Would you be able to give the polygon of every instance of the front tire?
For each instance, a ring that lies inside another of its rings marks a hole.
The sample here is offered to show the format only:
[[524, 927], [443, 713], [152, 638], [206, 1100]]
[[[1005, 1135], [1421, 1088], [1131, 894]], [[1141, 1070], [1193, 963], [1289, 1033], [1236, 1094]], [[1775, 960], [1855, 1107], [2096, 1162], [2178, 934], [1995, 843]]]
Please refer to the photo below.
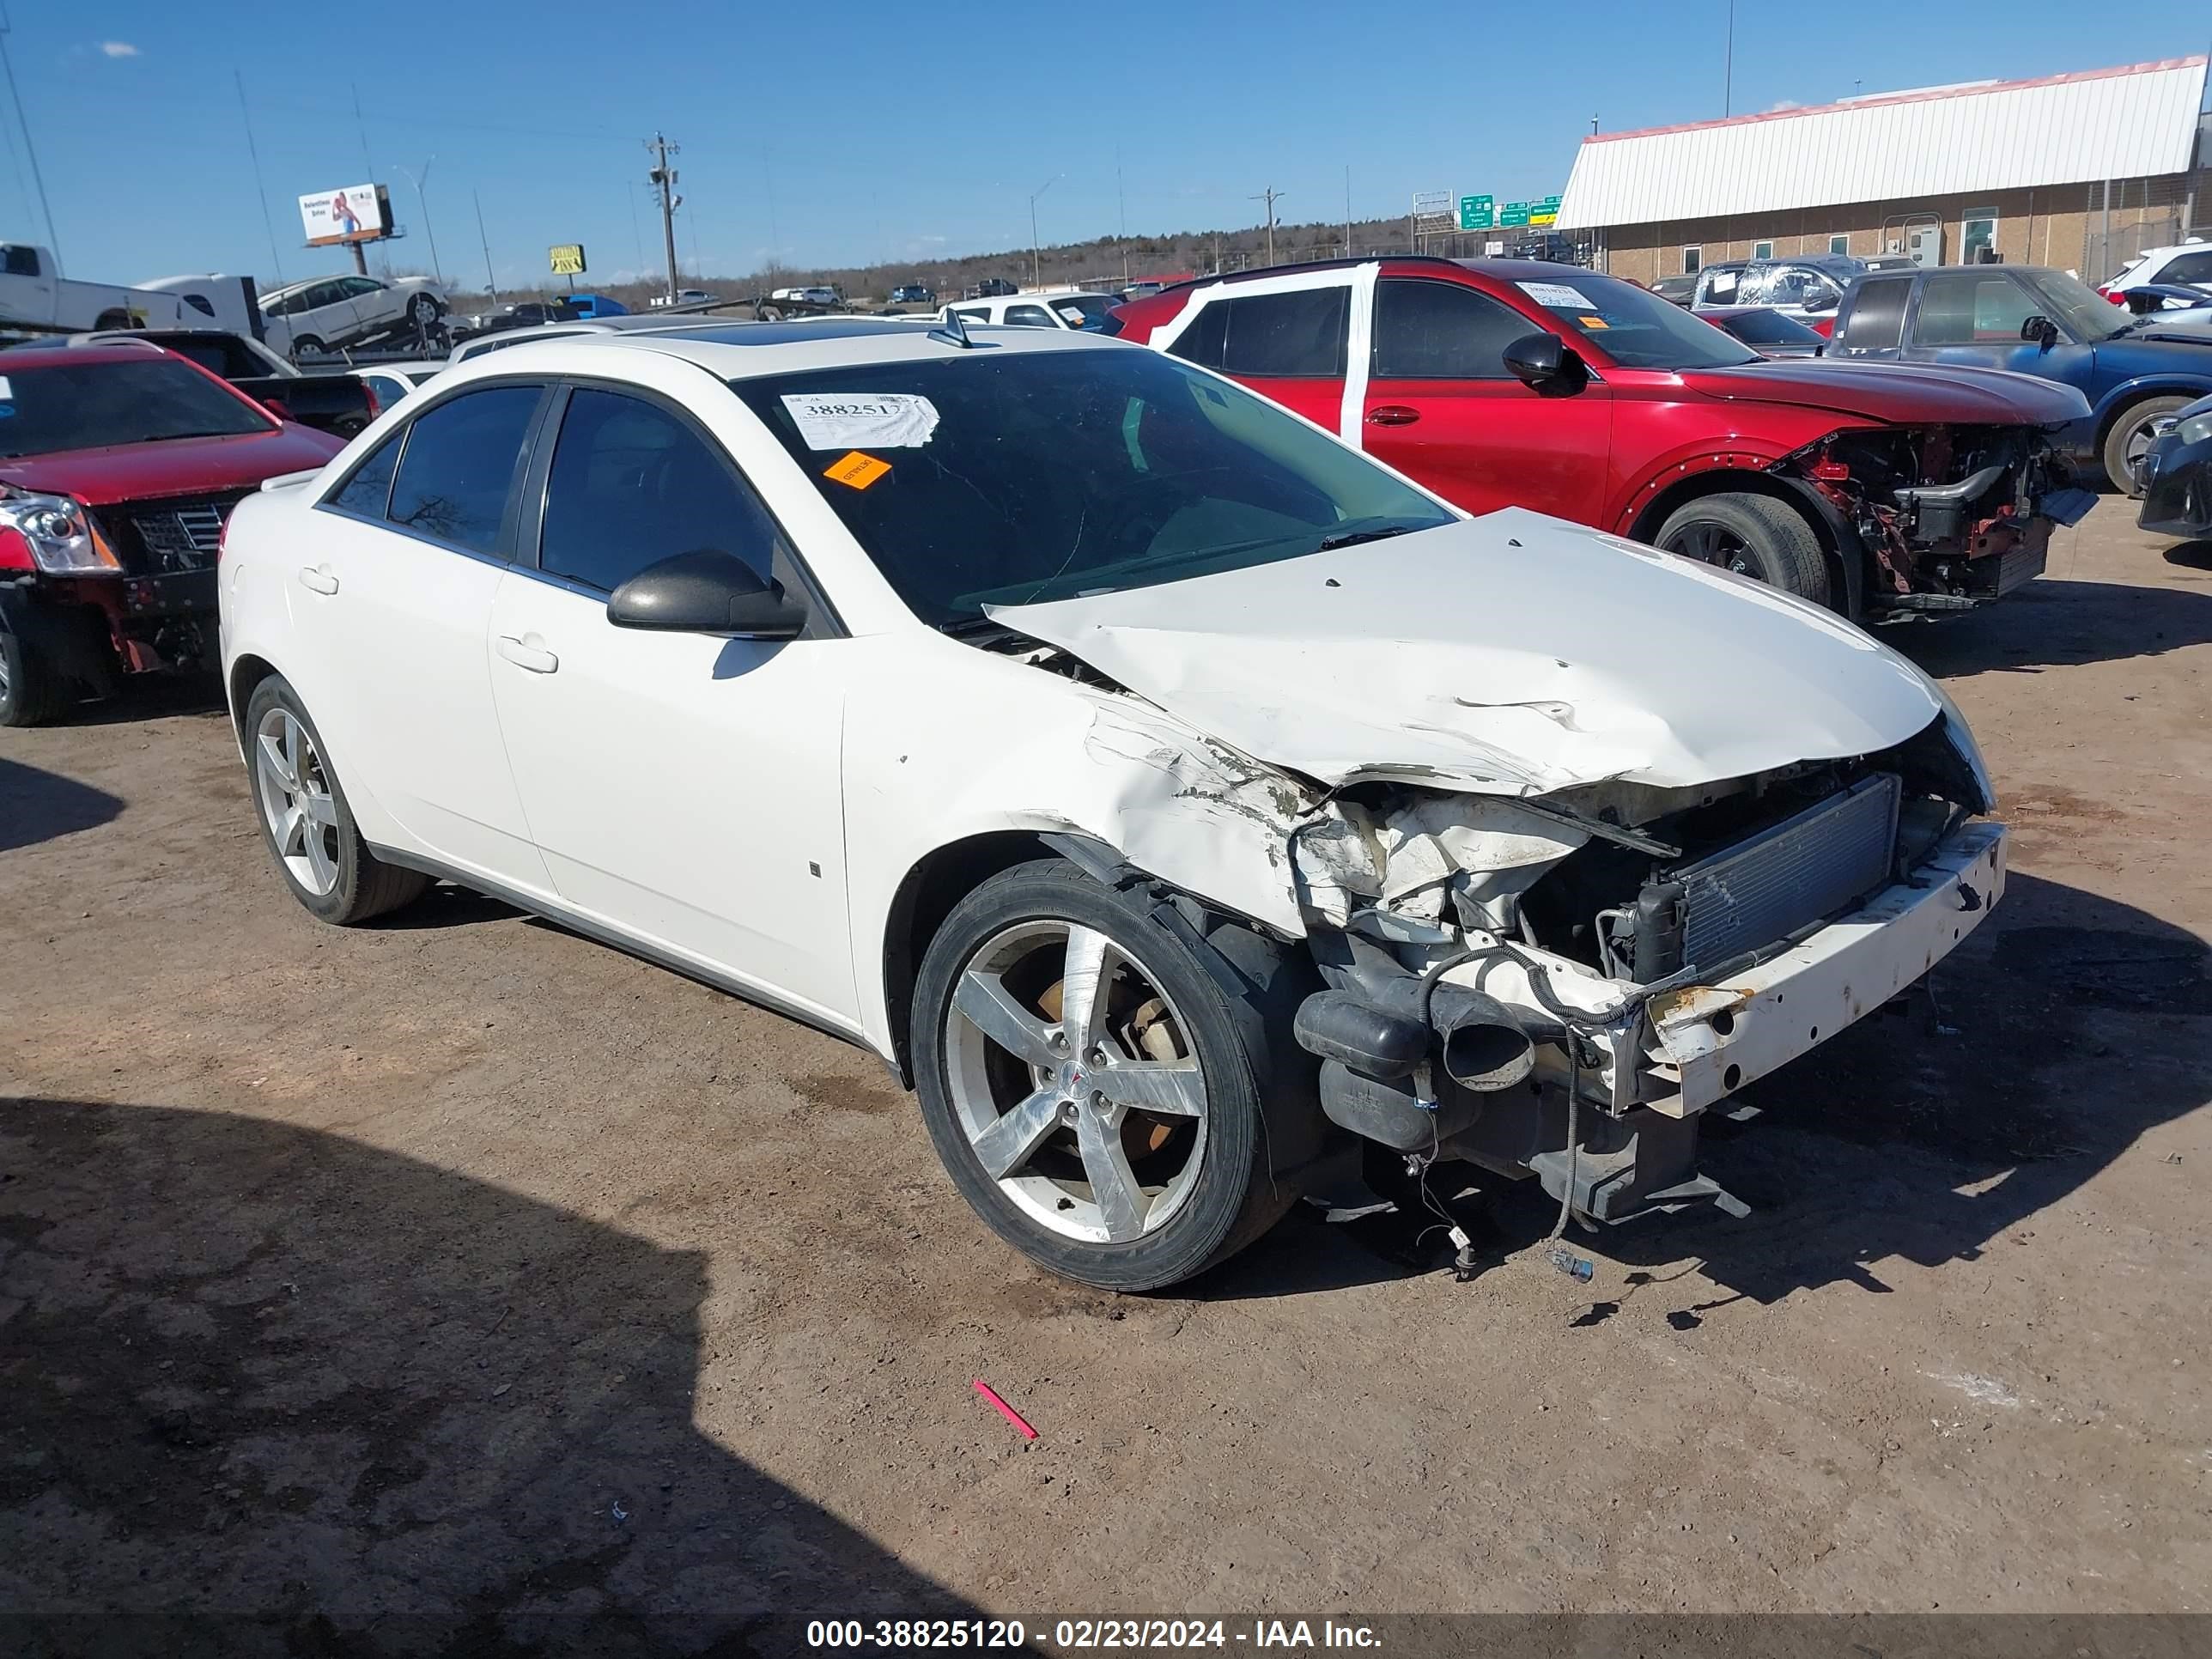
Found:
[[426, 876], [381, 862], [363, 841], [315, 727], [288, 682], [273, 675], [261, 681], [247, 701], [245, 720], [249, 775], [265, 841], [282, 877], [302, 906], [320, 920], [338, 926], [357, 925], [410, 902], [429, 885]]
[[1259, 1237], [1296, 1200], [1296, 1190], [1271, 1178], [1266, 1159], [1261, 1080], [1269, 1060], [1249, 1051], [1252, 1023], [1179, 935], [1155, 918], [1145, 896], [1105, 887], [1069, 864], [1041, 860], [994, 875], [955, 907], [930, 944], [919, 974], [911, 1020], [917, 1091], [930, 1136], [957, 1188], [995, 1233], [1036, 1264], [1062, 1277], [1108, 1291], [1144, 1291], [1199, 1274]]
[[419, 294], [410, 301], [409, 316], [416, 331], [426, 335], [435, 325], [441, 314], [441, 308], [437, 301], [428, 294]]
[[2144, 491], [2135, 468], [2152, 441], [2151, 427], [2158, 421], [2172, 416], [2192, 400], [2185, 397], [2168, 396], [2146, 398], [2123, 410], [2106, 434], [2100, 453], [2104, 470], [2113, 488], [2126, 497], [2140, 497]]
[[1785, 503], [1764, 495], [1745, 492], [1724, 492], [1705, 496], [1680, 507], [1662, 524], [1654, 543], [1662, 550], [1746, 575], [1826, 607], [1832, 604], [1829, 572], [1818, 538], [1804, 516]]
[[0, 629], [0, 726], [27, 727], [49, 723], [61, 714], [68, 703], [67, 684], [58, 675], [36, 644], [6, 629]]

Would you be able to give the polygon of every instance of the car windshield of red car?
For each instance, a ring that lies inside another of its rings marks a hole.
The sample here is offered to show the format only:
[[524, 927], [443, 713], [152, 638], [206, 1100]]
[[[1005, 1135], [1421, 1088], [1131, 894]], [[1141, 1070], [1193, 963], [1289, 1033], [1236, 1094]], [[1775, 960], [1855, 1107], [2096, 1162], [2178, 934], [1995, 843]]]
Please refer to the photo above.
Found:
[[101, 362], [12, 369], [0, 354], [0, 458], [15, 458], [106, 447], [200, 437], [239, 435], [274, 430], [274, 423], [243, 398], [183, 361], [149, 356], [143, 361]]
[[1565, 266], [1556, 279], [1522, 281], [1519, 288], [1575, 333], [1579, 333], [1614, 363], [1628, 368], [1672, 370], [1717, 368], [1760, 362], [1762, 359], [1729, 335], [1649, 290], [1615, 279]]

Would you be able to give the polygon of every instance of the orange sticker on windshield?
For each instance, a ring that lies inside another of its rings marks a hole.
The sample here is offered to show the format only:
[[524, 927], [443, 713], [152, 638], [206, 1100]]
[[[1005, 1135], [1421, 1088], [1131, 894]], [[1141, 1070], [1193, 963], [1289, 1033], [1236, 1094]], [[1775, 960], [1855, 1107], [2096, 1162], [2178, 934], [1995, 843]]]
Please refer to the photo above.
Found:
[[1577, 318], [1577, 322], [1586, 330], [1605, 330], [1608, 325], [1601, 317], [1583, 315]]
[[866, 489], [891, 470], [890, 464], [856, 450], [848, 452], [824, 472], [825, 477], [858, 489]]

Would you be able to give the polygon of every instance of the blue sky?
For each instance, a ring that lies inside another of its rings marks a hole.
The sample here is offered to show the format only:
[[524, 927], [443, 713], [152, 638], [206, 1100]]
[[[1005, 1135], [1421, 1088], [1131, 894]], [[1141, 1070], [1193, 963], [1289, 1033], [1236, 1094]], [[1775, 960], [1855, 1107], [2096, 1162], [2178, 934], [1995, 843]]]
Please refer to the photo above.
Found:
[[[429, 268], [424, 210], [400, 168], [423, 169], [440, 266], [452, 278], [483, 284], [476, 194], [501, 282], [542, 281], [548, 243], [585, 241], [594, 273], [611, 280], [658, 258], [641, 140], [659, 127], [682, 143], [678, 252], [709, 271], [894, 259], [1027, 246], [1030, 191], [1047, 243], [1115, 230], [1117, 151], [1132, 233], [1260, 222], [1254, 194], [1273, 185], [1285, 222], [1342, 216], [1347, 165], [1356, 216], [1402, 214], [1414, 190], [1488, 191], [1502, 200], [1559, 190], [1594, 113], [1610, 130], [1720, 115], [1726, 0], [1514, 6], [1289, 0], [952, 9], [843, 0], [835, 7], [702, 0], [665, 24], [607, 0], [298, 7], [165, 0], [15, 0], [9, 46], [70, 274], [118, 282], [210, 269], [292, 277], [347, 267], [342, 251], [301, 249], [295, 198], [370, 177], [388, 184], [408, 240], [388, 249], [395, 266]], [[1737, 113], [1907, 86], [2106, 66], [2203, 51], [2210, 29], [2190, 6], [2081, 7], [2079, 0], [1859, 0], [1842, 9], [1739, 3], [1732, 104]], [[0, 237], [45, 240], [13, 109], [1, 112]], [[243, 77], [277, 245], [264, 230], [233, 70]]]

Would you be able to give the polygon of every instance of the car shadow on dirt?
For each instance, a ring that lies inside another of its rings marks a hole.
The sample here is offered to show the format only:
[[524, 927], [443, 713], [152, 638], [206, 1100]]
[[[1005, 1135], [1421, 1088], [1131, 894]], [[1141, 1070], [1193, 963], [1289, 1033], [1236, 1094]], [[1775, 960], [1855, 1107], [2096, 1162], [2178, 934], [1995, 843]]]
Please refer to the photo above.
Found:
[[166, 672], [125, 678], [112, 696], [76, 702], [60, 716], [58, 723], [76, 727], [125, 724], [160, 718], [180, 716], [222, 716], [228, 712], [222, 679], [212, 672]]
[[[1596, 1254], [1633, 1269], [1699, 1255], [1707, 1278], [1759, 1303], [1838, 1280], [1885, 1292], [1878, 1263], [1896, 1257], [1928, 1267], [1977, 1258], [1984, 1248], [2124, 1158], [2154, 1158], [2142, 1137], [2212, 1099], [2202, 1055], [2212, 1029], [2212, 989], [2204, 942], [2146, 913], [2015, 871], [1997, 912], [1898, 1014], [1875, 1013], [1743, 1093], [1761, 1115], [1747, 1125], [1708, 1122], [1702, 1169], [1754, 1208], [1746, 1221], [1698, 1209], [1641, 1219], [1584, 1239]], [[1553, 1206], [1515, 1196], [1499, 1218], [1511, 1243], [1550, 1223]], [[2197, 1178], [2176, 1164], [2172, 1180]]]
[[1978, 612], [1929, 622], [1880, 627], [1875, 635], [1937, 678], [1948, 679], [1987, 672], [2041, 672], [2047, 668], [2158, 655], [2212, 641], [2212, 595], [2171, 587], [2068, 580], [2045, 576]]
[[2175, 544], [2164, 550], [2163, 558], [2167, 563], [2197, 570], [2212, 570], [2212, 539], [2198, 539]]
[[0, 758], [0, 854], [106, 824], [118, 816], [126, 804], [120, 799], [98, 788], [41, 769]]
[[48, 1099], [0, 1100], [0, 1647], [14, 1654], [93, 1651], [351, 1654], [569, 1650], [766, 1655], [801, 1651], [808, 1617], [974, 1618], [976, 1610], [692, 1426], [707, 1261], [501, 1188], [324, 1133], [227, 1114]]

